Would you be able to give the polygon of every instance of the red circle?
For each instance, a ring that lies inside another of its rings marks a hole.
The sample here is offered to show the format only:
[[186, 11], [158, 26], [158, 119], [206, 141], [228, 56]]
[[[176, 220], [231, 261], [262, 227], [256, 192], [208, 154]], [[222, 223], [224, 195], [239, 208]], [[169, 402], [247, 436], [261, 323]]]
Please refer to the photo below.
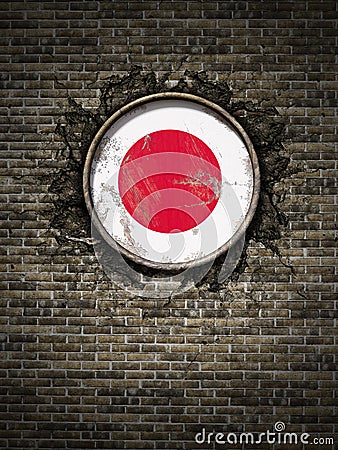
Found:
[[205, 220], [211, 213], [215, 207], [219, 198], [222, 177], [218, 162], [212, 150], [199, 138], [187, 132], [176, 130], [162, 130], [145, 135], [130, 147], [121, 164], [118, 179], [119, 192], [124, 206], [131, 216], [140, 224], [154, 231], [165, 233], [173, 233], [185, 231], [195, 227]]

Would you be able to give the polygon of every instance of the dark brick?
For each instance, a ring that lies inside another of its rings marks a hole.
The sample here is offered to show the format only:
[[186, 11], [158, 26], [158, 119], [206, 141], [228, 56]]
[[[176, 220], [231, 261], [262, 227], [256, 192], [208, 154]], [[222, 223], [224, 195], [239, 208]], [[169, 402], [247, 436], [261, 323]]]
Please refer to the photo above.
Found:
[[[337, 207], [335, 198], [337, 185], [336, 120], [337, 68], [334, 61], [337, 10], [334, 1], [187, 1], [104, 1], [0, 2], [0, 24], [3, 29], [0, 52], [2, 96], [0, 100], [1, 208], [0, 216], [1, 266], [1, 357], [0, 448], [125, 448], [166, 449], [197, 448], [194, 437], [204, 426], [208, 432], [222, 425], [221, 431], [272, 430], [278, 418], [291, 430], [334, 436], [336, 424], [334, 390], [337, 282]], [[290, 152], [294, 173], [288, 172], [271, 194], [276, 207], [281, 205], [288, 221], [276, 243], [280, 254], [275, 254], [258, 241], [248, 242], [245, 272], [219, 290], [193, 289], [163, 302], [129, 296], [107, 280], [94, 255], [87, 249], [82, 252], [72, 242], [58, 243], [50, 227], [53, 205], [50, 180], [69, 160], [68, 152], [61, 149], [62, 139], [55, 135], [55, 126], [67, 109], [67, 97], [76, 98], [88, 111], [97, 112], [101, 88], [112, 75], [126, 74], [134, 63], [161, 76], [168, 71], [171, 80], [180, 80], [186, 70], [207, 72], [214, 83], [224, 80], [232, 87], [233, 105], [249, 101], [254, 115], [263, 107], [287, 126], [283, 144]]]

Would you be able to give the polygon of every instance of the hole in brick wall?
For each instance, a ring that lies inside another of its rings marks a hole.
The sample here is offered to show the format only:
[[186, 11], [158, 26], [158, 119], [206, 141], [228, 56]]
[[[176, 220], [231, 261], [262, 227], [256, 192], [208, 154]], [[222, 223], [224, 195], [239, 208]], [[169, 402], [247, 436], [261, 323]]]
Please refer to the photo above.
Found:
[[[285, 127], [275, 108], [261, 106], [260, 102], [244, 101], [236, 101], [226, 81], [212, 81], [207, 73], [186, 71], [173, 86], [170, 80], [172, 73], [166, 73], [160, 76], [151, 71], [144, 71], [139, 67], [133, 67], [127, 75], [116, 74], [104, 81], [100, 89], [99, 107], [86, 109], [70, 97], [62, 118], [55, 129], [55, 133], [63, 144], [58, 156], [65, 161], [64, 167], [53, 174], [50, 180], [49, 192], [52, 194], [54, 209], [49, 215], [50, 227], [60, 247], [77, 253], [88, 254], [93, 253], [91, 242], [91, 226], [82, 191], [82, 177], [85, 158], [92, 139], [105, 120], [124, 105], [140, 97], [160, 92], [173, 91], [194, 94], [216, 103], [235, 117], [249, 135], [253, 143], [259, 160], [261, 176], [261, 189], [259, 203], [254, 217], [247, 231], [243, 253], [237, 267], [225, 284], [230, 281], [236, 281], [247, 266], [247, 250], [249, 241], [253, 240], [262, 244], [276, 255], [280, 255], [278, 244], [282, 231], [286, 227], [288, 220], [279, 205], [283, 197], [274, 187], [284, 177], [291, 173], [289, 169], [290, 158], [282, 143], [285, 138]], [[221, 256], [215, 262], [212, 268], [199, 285], [200, 288], [215, 291], [221, 288], [217, 282], [217, 276], [225, 256]], [[145, 267], [136, 267], [141, 272], [153, 276], [161, 273]]]

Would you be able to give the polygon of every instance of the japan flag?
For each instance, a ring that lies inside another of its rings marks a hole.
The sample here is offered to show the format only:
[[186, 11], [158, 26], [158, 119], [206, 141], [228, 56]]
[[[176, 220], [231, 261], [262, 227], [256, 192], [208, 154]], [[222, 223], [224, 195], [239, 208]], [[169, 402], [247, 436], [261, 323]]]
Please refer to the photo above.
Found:
[[85, 198], [93, 220], [106, 239], [123, 254], [136, 261], [155, 268], [176, 269], [201, 264], [214, 258], [228, 249], [229, 243], [244, 232], [254, 212], [257, 203], [259, 188], [259, 175], [257, 159], [250, 140], [240, 125], [225, 111], [216, 105], [201, 98], [186, 94], [165, 93], [144, 97], [122, 108], [105, 123], [93, 141], [88, 153], [84, 176]]

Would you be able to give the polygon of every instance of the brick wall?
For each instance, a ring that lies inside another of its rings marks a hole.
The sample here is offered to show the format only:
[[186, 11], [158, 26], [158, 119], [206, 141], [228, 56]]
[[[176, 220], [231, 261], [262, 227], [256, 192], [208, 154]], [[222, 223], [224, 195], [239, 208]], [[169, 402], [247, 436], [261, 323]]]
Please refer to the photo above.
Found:
[[[222, 445], [195, 443], [195, 434], [203, 430], [229, 432], [273, 430], [276, 421], [284, 421], [287, 431], [304, 432], [323, 437], [334, 436], [337, 413], [335, 399], [337, 279], [336, 195], [337, 157], [334, 147], [337, 131], [337, 68], [335, 64], [337, 6], [335, 1], [128, 1], [21, 1], [1, 2], [1, 159], [2, 186], [1, 239], [1, 330], [2, 334], [0, 447], [10, 449], [80, 448], [165, 449], [226, 448]], [[214, 291], [205, 285], [169, 299], [156, 300], [129, 296], [110, 282], [101, 269], [91, 249], [73, 247], [71, 239], [60, 239], [50, 223], [55, 216], [55, 194], [50, 188], [50, 179], [67, 165], [69, 154], [55, 128], [63, 122], [69, 96], [74, 99], [87, 111], [97, 111], [107, 78], [128, 73], [133, 65], [140, 65], [144, 72], [169, 73], [170, 87], [187, 71], [206, 71], [213, 82], [226, 81], [232, 90], [232, 99], [271, 109], [286, 126], [284, 148], [291, 156], [288, 172], [273, 187], [272, 195], [288, 220], [276, 242], [277, 252], [253, 238], [248, 244], [245, 272]], [[270, 444], [263, 444], [259, 448], [276, 448]]]

